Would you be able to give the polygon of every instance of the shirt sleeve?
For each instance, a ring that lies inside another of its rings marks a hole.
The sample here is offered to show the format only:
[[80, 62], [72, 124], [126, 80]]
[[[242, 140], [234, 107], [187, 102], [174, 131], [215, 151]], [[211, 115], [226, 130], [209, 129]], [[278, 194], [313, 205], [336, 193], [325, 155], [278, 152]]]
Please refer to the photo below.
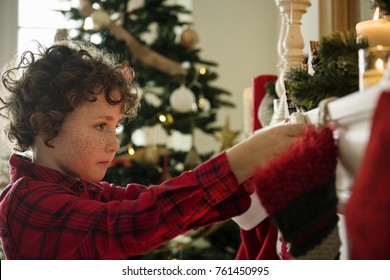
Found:
[[15, 199], [14, 207], [15, 211], [11, 211], [9, 219], [18, 224], [13, 226], [19, 229], [20, 235], [14, 237], [16, 245], [19, 241], [20, 250], [25, 250], [26, 257], [35, 258], [66, 259], [70, 258], [89, 259], [120, 259], [150, 251], [176, 236], [189, 230], [236, 216], [246, 211], [250, 204], [249, 194], [240, 186], [231, 170], [224, 152], [191, 171], [185, 172], [180, 176], [164, 182], [160, 185], [147, 187], [134, 184], [130, 184], [123, 188], [101, 183], [104, 189], [101, 201], [87, 199], [55, 186], [43, 186], [27, 193], [19, 193]]

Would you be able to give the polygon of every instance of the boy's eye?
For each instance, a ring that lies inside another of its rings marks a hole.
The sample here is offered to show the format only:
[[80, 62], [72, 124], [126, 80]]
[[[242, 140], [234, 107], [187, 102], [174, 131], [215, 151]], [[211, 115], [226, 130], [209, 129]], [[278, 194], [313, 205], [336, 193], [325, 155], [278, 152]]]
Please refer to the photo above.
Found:
[[106, 124], [100, 124], [96, 125], [96, 128], [99, 130], [104, 130], [104, 129], [106, 126]]
[[[123, 132], [124, 126], [121, 124], [119, 124], [115, 127], [114, 132], [115, 130], [115, 134], [119, 134]], [[104, 123], [96, 125], [96, 127], [97, 129], [102, 131], [106, 129], [107, 129], [108, 124]]]

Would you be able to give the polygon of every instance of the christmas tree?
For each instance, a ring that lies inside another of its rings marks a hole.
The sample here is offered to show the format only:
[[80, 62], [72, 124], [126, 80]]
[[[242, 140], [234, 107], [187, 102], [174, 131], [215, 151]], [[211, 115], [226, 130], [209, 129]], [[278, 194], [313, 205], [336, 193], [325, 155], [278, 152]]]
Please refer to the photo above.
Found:
[[[219, 151], [211, 151], [206, 154], [198, 154], [193, 132], [198, 129], [217, 138], [223, 142], [226, 128], [222, 130], [216, 123], [217, 111], [223, 107], [234, 107], [225, 97], [230, 96], [230, 92], [211, 84], [219, 77], [215, 71], [217, 64], [209, 60], [201, 59], [200, 54], [201, 50], [197, 47], [198, 35], [190, 19], [191, 11], [181, 5], [163, 0], [107, 0], [103, 1], [91, 0], [80, 0], [80, 5], [62, 13], [75, 24], [75, 28], [58, 32], [58, 39], [67, 38], [87, 41], [116, 53], [123, 63], [124, 71], [134, 78], [134, 83], [141, 97], [141, 106], [137, 117], [126, 124], [119, 136], [121, 147], [115, 160], [107, 172], [105, 180], [124, 186], [129, 182], [140, 183], [146, 185], [155, 184], [193, 168]], [[239, 233], [237, 225], [228, 222], [223, 224], [210, 227], [189, 233], [140, 258], [150, 258], [233, 259], [239, 243]], [[186, 135], [192, 139], [191, 149], [187, 150], [176, 150], [173, 145], [169, 146], [165, 143], [161, 143], [161, 138], [167, 139], [173, 133]], [[140, 131], [148, 131], [151, 135], [150, 140], [143, 143], [139, 139]], [[229, 135], [236, 135], [227, 127]], [[233, 144], [231, 136], [228, 144]], [[161, 130], [165, 135], [161, 137]]]

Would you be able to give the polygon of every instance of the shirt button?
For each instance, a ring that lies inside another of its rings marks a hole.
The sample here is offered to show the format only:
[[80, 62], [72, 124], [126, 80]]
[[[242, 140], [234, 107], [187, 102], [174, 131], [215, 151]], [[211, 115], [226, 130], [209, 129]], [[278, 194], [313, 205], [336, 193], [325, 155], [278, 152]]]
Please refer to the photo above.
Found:
[[83, 184], [79, 184], [78, 189], [81, 191], [83, 191], [85, 187], [84, 186]]

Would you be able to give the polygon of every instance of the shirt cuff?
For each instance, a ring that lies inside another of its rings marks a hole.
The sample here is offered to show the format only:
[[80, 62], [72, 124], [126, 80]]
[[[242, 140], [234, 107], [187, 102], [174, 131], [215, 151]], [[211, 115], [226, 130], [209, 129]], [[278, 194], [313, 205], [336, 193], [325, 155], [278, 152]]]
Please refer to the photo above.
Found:
[[254, 193], [250, 196], [251, 202], [250, 206], [246, 212], [238, 216], [232, 218], [232, 220], [236, 222], [242, 229], [247, 231], [252, 229], [265, 219], [268, 215], [268, 214], [265, 209], [261, 204], [260, 200], [257, 194], [255, 193]]
[[216, 156], [200, 165], [194, 169], [195, 177], [199, 185], [203, 190], [205, 194], [205, 199], [212, 207], [224, 200], [231, 195], [236, 192], [237, 192], [240, 187], [237, 179], [232, 171], [229, 163], [227, 159], [226, 152], [222, 152]]

